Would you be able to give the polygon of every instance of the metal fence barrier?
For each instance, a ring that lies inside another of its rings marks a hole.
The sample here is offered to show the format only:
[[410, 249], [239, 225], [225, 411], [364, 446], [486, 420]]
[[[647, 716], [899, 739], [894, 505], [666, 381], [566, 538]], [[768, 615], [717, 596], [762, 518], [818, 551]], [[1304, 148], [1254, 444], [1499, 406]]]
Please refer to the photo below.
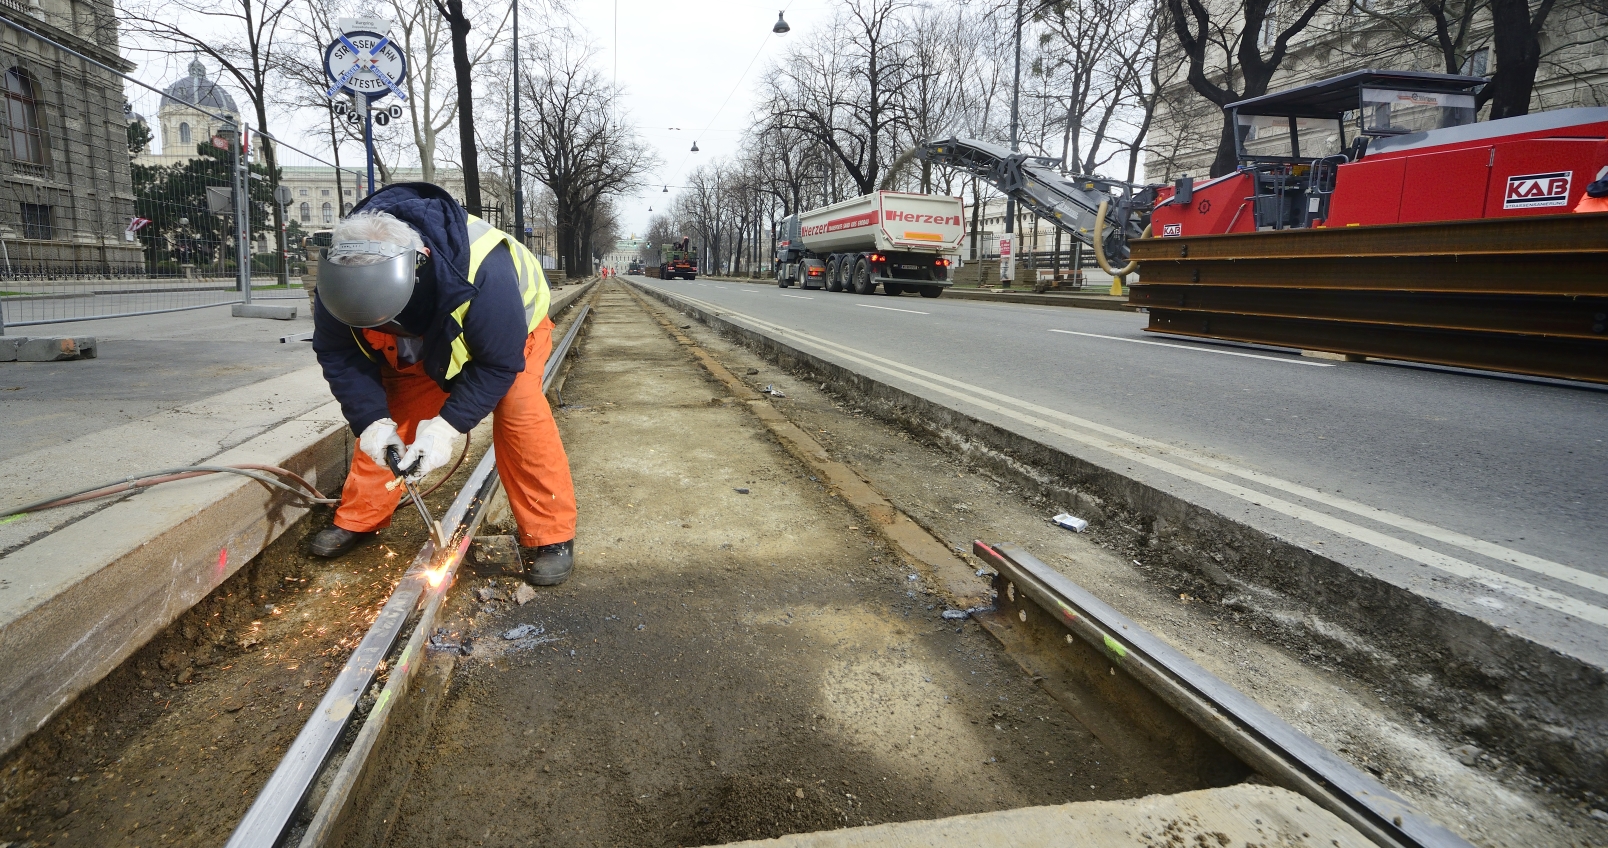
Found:
[[[7, 126], [12, 143], [9, 171], [19, 176], [73, 183], [87, 178], [73, 171], [68, 153], [54, 151], [48, 106], [70, 94], [59, 89], [78, 84], [103, 87], [114, 94], [126, 88], [152, 102], [176, 101], [211, 119], [221, 130], [195, 138], [194, 156], [131, 157], [126, 173], [118, 160], [70, 190], [49, 196], [12, 186], [0, 191], [0, 336], [11, 328], [192, 310], [256, 300], [307, 299], [301, 280], [305, 265], [300, 221], [286, 208], [282, 219], [290, 223], [283, 257], [274, 234], [273, 204], [280, 177], [253, 155], [264, 134], [254, 133], [238, 116], [217, 111], [216, 104], [185, 100], [178, 89], [156, 89], [18, 22], [0, 18], [21, 43], [32, 39], [89, 66], [76, 71], [64, 65], [36, 79], [7, 70], [7, 92], [33, 94], [33, 101], [12, 96]], [[334, 174], [336, 165], [269, 135], [282, 162], [287, 151]], [[18, 127], [34, 126], [33, 147], [17, 148]], [[354, 186], [361, 181], [357, 170], [340, 168]]]

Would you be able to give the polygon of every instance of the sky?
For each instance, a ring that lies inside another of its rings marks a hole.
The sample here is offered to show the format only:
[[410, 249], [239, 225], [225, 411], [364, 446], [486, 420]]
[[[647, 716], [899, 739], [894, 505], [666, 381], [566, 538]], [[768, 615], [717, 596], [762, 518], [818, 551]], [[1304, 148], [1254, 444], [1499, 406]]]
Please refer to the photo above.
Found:
[[[652, 209], [663, 210], [689, 171], [718, 157], [733, 156], [755, 101], [756, 84], [767, 65], [784, 51], [786, 42], [824, 24], [831, 14], [832, 0], [566, 0], [567, 9], [596, 51], [597, 67], [615, 78], [623, 91], [622, 106], [642, 140], [663, 162], [647, 179], [654, 187], [618, 201], [624, 235], [645, 233]], [[185, 75], [190, 55], [163, 55], [139, 50], [138, 40], [124, 35], [124, 51], [138, 66], [131, 76], [161, 89]], [[328, 145], [321, 121], [303, 134], [276, 132], [282, 139], [327, 157]], [[160, 97], [129, 85], [127, 95], [135, 110], [154, 119]], [[771, 31], [782, 8], [793, 31], [779, 36]], [[283, 164], [312, 164], [312, 160], [282, 149]], [[343, 165], [360, 162], [360, 150], [343, 148]], [[303, 111], [295, 115], [301, 122], [318, 117]], [[209, 73], [217, 74], [216, 64], [207, 60]], [[689, 152], [696, 140], [700, 153]]]
[[[663, 211], [688, 172], [703, 163], [734, 154], [755, 102], [756, 84], [768, 62], [781, 55], [787, 41], [823, 24], [832, 12], [829, 0], [571, 0], [571, 10], [598, 50], [598, 61], [605, 72], [616, 75], [623, 92], [623, 106], [644, 142], [656, 150], [663, 163], [649, 179], [652, 189], [619, 201], [624, 234], [645, 232], [651, 208]], [[779, 9], [784, 9], [792, 31], [784, 36], [771, 33]], [[689, 152], [695, 140], [701, 152]]]

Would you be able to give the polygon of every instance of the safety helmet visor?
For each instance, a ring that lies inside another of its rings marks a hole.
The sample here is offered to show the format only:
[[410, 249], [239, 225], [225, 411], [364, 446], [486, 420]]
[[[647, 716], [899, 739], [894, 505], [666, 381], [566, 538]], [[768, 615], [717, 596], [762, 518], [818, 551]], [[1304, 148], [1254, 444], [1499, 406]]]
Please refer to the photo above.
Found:
[[[418, 265], [425, 256], [411, 247], [382, 242], [368, 241], [341, 241], [331, 246], [320, 260], [317, 292], [319, 300], [335, 319], [357, 328], [377, 327], [395, 319], [407, 305], [413, 293]], [[335, 260], [341, 259], [356, 260], [357, 265]]]

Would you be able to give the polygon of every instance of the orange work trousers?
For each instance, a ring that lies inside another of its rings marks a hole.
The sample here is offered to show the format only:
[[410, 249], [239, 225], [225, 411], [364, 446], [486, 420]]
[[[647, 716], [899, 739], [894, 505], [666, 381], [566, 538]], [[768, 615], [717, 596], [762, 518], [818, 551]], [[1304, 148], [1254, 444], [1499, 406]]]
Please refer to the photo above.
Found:
[[[546, 318], [528, 337], [525, 348], [526, 366], [493, 412], [493, 433], [497, 470], [517, 524], [520, 545], [531, 547], [570, 541], [575, 537], [577, 510], [571, 472], [556, 423], [542, 389], [542, 377], [552, 346], [553, 322]], [[397, 367], [395, 337], [367, 329], [363, 334], [383, 355], [381, 373], [390, 413], [403, 443], [412, 443], [418, 424], [437, 415], [448, 397], [417, 363]], [[391, 473], [358, 448], [354, 455], [333, 524], [352, 532], [368, 532], [387, 527], [404, 494], [402, 486], [388, 492], [385, 485], [393, 479]]]

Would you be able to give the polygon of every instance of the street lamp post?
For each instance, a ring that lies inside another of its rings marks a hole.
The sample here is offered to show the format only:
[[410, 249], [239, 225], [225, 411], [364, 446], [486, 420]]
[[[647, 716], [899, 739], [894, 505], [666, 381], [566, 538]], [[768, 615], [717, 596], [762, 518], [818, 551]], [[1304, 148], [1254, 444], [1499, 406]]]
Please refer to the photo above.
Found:
[[[1010, 149], [1013, 154], [1019, 152], [1019, 110], [1021, 47], [1023, 23], [1024, 0], [1017, 0], [1014, 33], [1014, 48], [1013, 75], [1010, 126]], [[1014, 239], [1016, 210], [1014, 197], [1007, 195], [1005, 213], [1005, 240], [1009, 256], [1002, 258], [1001, 287], [1009, 288], [1013, 280], [1016, 261], [1017, 246]]]
[[514, 214], [515, 237], [519, 244], [528, 246], [526, 242], [522, 180], [521, 126], [519, 80], [519, 10], [520, 0], [513, 0], [512, 21], [513, 44], [512, 48], [513, 116]]

